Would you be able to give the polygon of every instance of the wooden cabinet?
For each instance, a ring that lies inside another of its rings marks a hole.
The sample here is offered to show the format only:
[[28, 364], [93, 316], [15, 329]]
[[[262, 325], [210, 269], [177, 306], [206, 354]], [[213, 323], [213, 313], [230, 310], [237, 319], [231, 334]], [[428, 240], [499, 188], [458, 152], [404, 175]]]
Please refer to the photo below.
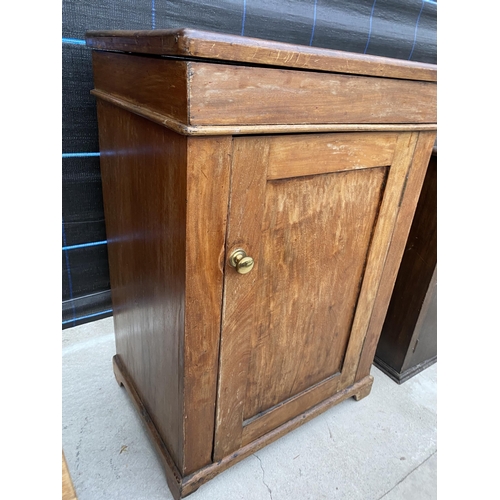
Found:
[[103, 187], [116, 340], [115, 373], [134, 401], [165, 467], [169, 487], [176, 498], [187, 495], [216, 474], [323, 411], [349, 397], [362, 398], [371, 391], [370, 367], [435, 137], [436, 121], [436, 66], [189, 30], [142, 32], [88, 32], [87, 44], [92, 47], [98, 113]]
[[374, 363], [396, 382], [402, 383], [437, 361], [437, 149], [434, 149], [428, 167], [399, 270], [377, 348]]

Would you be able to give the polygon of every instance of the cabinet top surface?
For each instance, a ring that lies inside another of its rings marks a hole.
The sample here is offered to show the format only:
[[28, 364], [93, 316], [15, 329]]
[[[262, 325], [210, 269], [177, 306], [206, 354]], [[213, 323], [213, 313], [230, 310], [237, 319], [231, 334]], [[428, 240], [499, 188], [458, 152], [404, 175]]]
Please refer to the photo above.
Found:
[[233, 62], [336, 73], [342, 73], [433, 82], [437, 81], [437, 65], [340, 51], [265, 40], [261, 39], [189, 29], [134, 31], [125, 30], [109, 31], [90, 31], [86, 33], [86, 44], [93, 49], [187, 58], [198, 58], [208, 60]]

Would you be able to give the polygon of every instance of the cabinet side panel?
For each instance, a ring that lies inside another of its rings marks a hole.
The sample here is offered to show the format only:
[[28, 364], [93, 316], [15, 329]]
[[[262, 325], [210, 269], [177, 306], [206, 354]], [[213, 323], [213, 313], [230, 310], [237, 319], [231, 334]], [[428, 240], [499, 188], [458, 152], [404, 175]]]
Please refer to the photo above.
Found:
[[404, 194], [400, 203], [400, 208], [385, 263], [381, 280], [371, 316], [356, 375], [357, 381], [369, 375], [383, 323], [387, 310], [412, 221], [426, 172], [432, 149], [436, 136], [436, 132], [420, 132], [418, 138], [406, 183]]
[[182, 364], [184, 316], [185, 269], [186, 173], [186, 138], [142, 118], [107, 103], [98, 102], [98, 111], [103, 189], [117, 352], [131, 377], [142, 401], [177, 466], [182, 463]]
[[226, 226], [228, 203], [232, 136], [222, 137], [188, 138], [188, 171], [187, 175], [186, 284], [185, 344], [184, 361], [185, 365], [184, 396], [184, 457], [183, 474], [189, 474], [211, 463], [215, 418], [215, 411], [219, 349]]
[[123, 99], [127, 102], [164, 115], [175, 120], [185, 123], [187, 119], [187, 86], [186, 65], [185, 61], [177, 61], [155, 58], [149, 58], [109, 52], [99, 52], [93, 51], [94, 86], [97, 91]]
[[403, 365], [403, 371], [413, 368], [420, 364], [427, 364], [437, 357], [437, 267], [436, 267], [429, 286], [419, 318], [415, 327], [415, 334]]

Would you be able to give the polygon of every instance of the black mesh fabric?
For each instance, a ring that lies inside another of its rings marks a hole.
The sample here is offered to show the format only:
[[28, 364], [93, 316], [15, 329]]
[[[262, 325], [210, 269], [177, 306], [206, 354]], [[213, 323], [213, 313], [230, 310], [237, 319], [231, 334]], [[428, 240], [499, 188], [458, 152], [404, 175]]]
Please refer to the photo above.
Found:
[[116, 29], [162, 29], [186, 27], [286, 42], [430, 63], [437, 62], [436, 37], [437, 3], [433, 1], [413, 0], [278, 0], [183, 0], [106, 0], [98, 2], [91, 0], [63, 0], [62, 9], [62, 90], [62, 153], [63, 192], [62, 197], [63, 248], [62, 255], [63, 309], [63, 329], [112, 314], [99, 163], [97, 122], [95, 100], [89, 93], [93, 86], [90, 50], [83, 43], [85, 31]]

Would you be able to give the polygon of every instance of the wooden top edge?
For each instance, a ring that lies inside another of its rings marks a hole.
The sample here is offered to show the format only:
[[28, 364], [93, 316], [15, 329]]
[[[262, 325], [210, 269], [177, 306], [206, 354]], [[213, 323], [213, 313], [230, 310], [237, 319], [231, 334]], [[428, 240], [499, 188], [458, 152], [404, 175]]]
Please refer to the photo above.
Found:
[[437, 82], [437, 65], [377, 56], [368, 55], [259, 39], [184, 28], [180, 29], [135, 31], [131, 30], [93, 31], [87, 32], [85, 37], [87, 46], [94, 49], [182, 57], [189, 57], [284, 67], [299, 69], [403, 79]]

